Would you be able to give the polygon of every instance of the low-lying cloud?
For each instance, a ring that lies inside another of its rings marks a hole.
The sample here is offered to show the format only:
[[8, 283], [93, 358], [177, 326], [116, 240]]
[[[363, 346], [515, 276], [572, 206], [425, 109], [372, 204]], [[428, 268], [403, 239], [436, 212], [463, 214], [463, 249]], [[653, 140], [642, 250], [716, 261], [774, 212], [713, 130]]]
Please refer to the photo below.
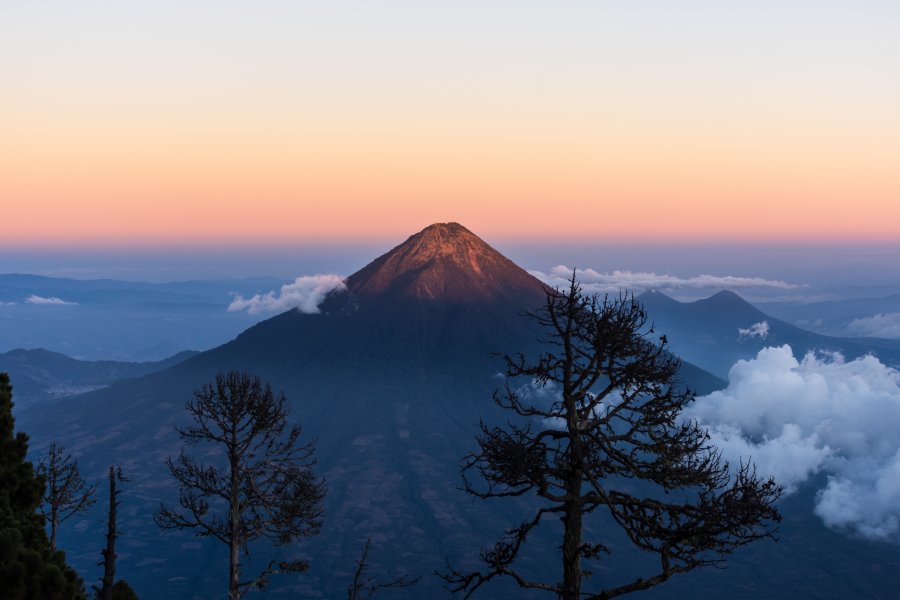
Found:
[[738, 331], [740, 340], [746, 339], [750, 339], [754, 337], [758, 337], [764, 340], [767, 338], [769, 331], [769, 323], [766, 321], [762, 321], [754, 324], [747, 328], [739, 328]]
[[684, 413], [687, 418], [696, 418], [709, 427], [713, 440], [731, 463], [752, 458], [760, 474], [772, 475], [790, 492], [819, 472], [826, 475], [826, 483], [816, 494], [815, 512], [831, 527], [848, 529], [870, 538], [899, 540], [900, 536], [900, 372], [886, 366], [872, 355], [846, 362], [838, 354], [823, 358], [809, 353], [799, 362], [787, 345], [762, 349], [754, 359], [739, 362], [730, 370], [728, 388], [700, 398]]
[[244, 310], [251, 314], [256, 314], [264, 312], [281, 312], [291, 309], [296, 309], [304, 313], [318, 313], [320, 305], [329, 292], [345, 290], [346, 286], [342, 277], [331, 274], [324, 275], [302, 276], [295, 279], [293, 283], [283, 285], [277, 295], [274, 291], [263, 294], [257, 294], [247, 300], [238, 294], [228, 307], [229, 313]]
[[850, 335], [876, 337], [895, 339], [900, 339], [900, 313], [889, 313], [885, 314], [878, 314], [871, 317], [861, 318], [855, 319], [846, 325], [846, 330]]
[[36, 295], [32, 295], [25, 299], [26, 303], [37, 305], [62, 305], [73, 306], [79, 303], [66, 301], [57, 297], [43, 297]]
[[[719, 276], [704, 274], [686, 278], [671, 275], [643, 272], [636, 272], [616, 270], [610, 273], [596, 271], [592, 269], [577, 269], [577, 277], [583, 288], [589, 292], [605, 293], [627, 291], [637, 294], [652, 290], [673, 291], [688, 289], [770, 288], [783, 290], [799, 288], [803, 286], [778, 280], [772, 280], [756, 277]], [[551, 286], [565, 287], [572, 276], [573, 269], [564, 265], [560, 265], [551, 269], [549, 273], [538, 271], [530, 271], [531, 274]]]

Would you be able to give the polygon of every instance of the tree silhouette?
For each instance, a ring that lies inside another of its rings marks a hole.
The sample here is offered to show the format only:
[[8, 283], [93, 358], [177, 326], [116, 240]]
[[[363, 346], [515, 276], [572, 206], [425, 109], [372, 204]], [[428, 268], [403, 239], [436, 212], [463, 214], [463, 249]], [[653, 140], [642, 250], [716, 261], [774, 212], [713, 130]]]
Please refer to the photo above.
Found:
[[52, 552], [57, 549], [57, 535], [59, 525], [77, 513], [85, 511], [95, 503], [93, 495], [100, 482], [90, 486], [86, 485], [78, 468], [77, 463], [69, 454], [65, 454], [63, 448], [55, 442], [51, 442], [47, 456], [40, 461], [36, 468], [36, 473], [44, 479], [46, 485], [41, 509], [50, 527], [50, 544]]
[[378, 576], [368, 575], [368, 557], [372, 539], [366, 539], [360, 558], [356, 560], [356, 567], [352, 581], [348, 588], [348, 600], [371, 600], [380, 589], [404, 589], [414, 585], [422, 578], [405, 575], [386, 581], [380, 581]]
[[14, 418], [12, 412], [12, 389], [7, 373], [0, 373], [0, 595], [5, 600], [64, 600], [84, 598], [82, 582], [75, 572], [65, 564], [63, 553], [51, 551], [44, 525], [44, 517], [37, 512], [43, 495], [43, 481], [34, 471], [32, 464], [27, 461], [28, 437], [22, 432], [14, 433]]
[[113, 587], [112, 600], [139, 600], [139, 597], [125, 580], [119, 579], [115, 583]]
[[198, 536], [211, 536], [229, 547], [229, 599], [239, 599], [252, 587], [264, 587], [272, 574], [305, 571], [309, 566], [302, 560], [272, 561], [258, 576], [241, 580], [242, 568], [250, 556], [250, 544], [259, 539], [268, 539], [278, 546], [290, 544], [303, 537], [317, 534], [321, 526], [325, 485], [313, 475], [314, 447], [312, 443], [299, 445], [300, 427], [287, 425], [288, 408], [284, 394], [274, 395], [269, 384], [263, 385], [258, 377], [233, 371], [218, 374], [214, 383], [203, 385], [185, 407], [195, 422], [192, 427], [177, 429], [181, 437], [188, 445], [212, 444], [224, 451], [224, 464], [208, 464], [187, 456], [183, 450], [176, 459], [168, 458], [166, 462], [172, 475], [180, 485], [179, 510], [161, 505], [155, 516], [156, 524], [165, 529], [193, 528]]
[[[567, 290], [549, 290], [544, 307], [530, 315], [544, 328], [546, 350], [532, 362], [520, 354], [505, 357], [507, 381], [505, 389], [494, 393], [495, 402], [519, 416], [519, 422], [502, 428], [482, 425], [477, 441], [480, 450], [464, 458], [462, 469], [465, 491], [481, 499], [536, 494], [541, 506], [522, 523], [509, 529], [493, 548], [482, 552], [483, 569], [467, 573], [451, 567], [442, 576], [454, 592], [464, 593], [466, 598], [494, 578], [509, 577], [522, 587], [548, 591], [565, 600], [602, 600], [655, 586], [676, 574], [720, 563], [736, 548], [772, 534], [771, 524], [781, 519], [774, 505], [782, 490], [772, 479], [760, 479], [748, 463], [731, 468], [710, 444], [707, 430], [679, 416], [694, 394], [680, 387], [676, 376], [681, 363], [667, 352], [665, 338], [655, 339], [642, 305], [631, 296], [612, 298], [585, 294], [573, 275]], [[660, 564], [650, 575], [629, 581], [601, 581], [593, 592], [582, 589], [590, 572], [581, 561], [594, 561], [615, 550], [602, 542], [584, 540], [586, 517], [622, 530], [632, 546], [657, 555]], [[534, 581], [517, 570], [515, 562], [530, 533], [551, 517], [562, 520], [562, 579], [557, 582]], [[510, 383], [524, 379], [539, 393], [530, 394]]]
[[116, 585], [115, 575], [117, 554], [116, 549], [116, 544], [118, 537], [117, 518], [119, 502], [118, 497], [121, 492], [118, 488], [117, 483], [129, 481], [123, 475], [121, 467], [117, 468], [110, 466], [108, 471], [109, 493], [109, 501], [107, 521], [107, 532], [106, 536], [107, 542], [105, 548], [101, 551], [102, 559], [98, 564], [104, 568], [103, 574], [100, 579], [102, 587], [92, 586], [97, 600], [114, 600]]

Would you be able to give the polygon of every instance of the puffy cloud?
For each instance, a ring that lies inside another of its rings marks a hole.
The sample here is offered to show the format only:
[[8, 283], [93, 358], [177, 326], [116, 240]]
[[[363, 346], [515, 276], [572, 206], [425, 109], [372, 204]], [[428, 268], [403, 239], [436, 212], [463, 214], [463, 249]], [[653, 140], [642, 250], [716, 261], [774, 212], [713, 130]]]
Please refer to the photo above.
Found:
[[746, 461], [752, 459], [758, 473], [774, 476], [779, 484], [783, 485], [787, 493], [795, 491], [798, 485], [820, 470], [824, 461], [832, 454], [831, 448], [821, 442], [816, 434], [805, 436], [801, 428], [789, 422], [776, 437], [763, 436], [759, 441], [751, 441], [738, 428], [725, 424], [718, 424], [711, 429], [715, 446], [720, 449], [729, 462], [736, 465], [742, 460]]
[[747, 328], [738, 328], [739, 335], [739, 339], [747, 339], [755, 337], [759, 337], [762, 339], [766, 339], [769, 332], [769, 325], [767, 321], [761, 321], [763, 322], [756, 323]]
[[[655, 273], [623, 271], [616, 270], [611, 273], [599, 272], [592, 269], [578, 269], [576, 274], [585, 291], [604, 293], [627, 290], [636, 294], [651, 290], [673, 291], [683, 289], [714, 289], [759, 288], [794, 289], [802, 286], [778, 280], [771, 280], [755, 277], [719, 276], [703, 274], [687, 278]], [[549, 273], [538, 271], [529, 271], [532, 275], [552, 286], [565, 287], [572, 275], [573, 269], [562, 264], [551, 269]]]
[[56, 297], [43, 297], [36, 295], [31, 295], [26, 299], [26, 303], [37, 305], [77, 305], [77, 302], [69, 302]]
[[319, 306], [330, 291], [347, 289], [344, 280], [340, 276], [331, 274], [324, 275], [302, 276], [295, 279], [293, 283], [283, 285], [277, 296], [274, 291], [263, 294], [257, 294], [247, 300], [238, 294], [227, 308], [229, 312], [246, 310], [251, 314], [257, 314], [263, 312], [280, 312], [295, 308], [305, 313], [319, 313]]
[[867, 537], [900, 539], [900, 372], [886, 366], [872, 355], [845, 363], [840, 354], [822, 358], [809, 353], [798, 362], [789, 346], [765, 348], [752, 360], [738, 362], [731, 369], [727, 388], [699, 398], [685, 413], [686, 418], [696, 418], [709, 427], [713, 440], [730, 462], [752, 458], [761, 474], [772, 474], [789, 492], [818, 473], [825, 473], [827, 484], [817, 492], [815, 511], [829, 526], [851, 529]]
[[871, 317], [861, 318], [855, 319], [846, 325], [846, 332], [852, 335], [878, 337], [894, 339], [900, 339], [900, 313], [889, 313], [885, 314], [878, 314]]

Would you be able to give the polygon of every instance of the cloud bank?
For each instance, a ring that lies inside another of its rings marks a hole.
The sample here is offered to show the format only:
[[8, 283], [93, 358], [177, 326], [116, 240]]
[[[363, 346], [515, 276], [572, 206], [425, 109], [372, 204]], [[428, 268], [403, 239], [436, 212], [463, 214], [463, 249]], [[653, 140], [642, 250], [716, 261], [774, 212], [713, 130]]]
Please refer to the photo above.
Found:
[[[667, 290], [698, 289], [769, 288], [786, 290], [798, 288], [802, 286], [781, 281], [754, 277], [718, 276], [703, 274], [687, 278], [655, 273], [623, 271], [616, 270], [611, 273], [599, 272], [592, 269], [577, 269], [577, 276], [584, 289], [589, 292], [607, 293], [625, 290], [638, 294], [651, 290]], [[532, 270], [531, 274], [551, 286], [565, 287], [572, 275], [573, 269], [564, 265], [560, 265], [551, 269], [549, 273]]]
[[330, 291], [347, 289], [343, 279], [339, 275], [326, 274], [324, 275], [302, 276], [295, 279], [294, 283], [283, 285], [277, 295], [273, 291], [265, 294], [257, 294], [247, 300], [238, 294], [228, 307], [229, 313], [244, 310], [253, 315], [264, 312], [282, 312], [294, 308], [304, 313], [319, 313], [319, 306]]
[[846, 362], [839, 355], [823, 358], [809, 354], [799, 361], [793, 356], [790, 346], [764, 348], [753, 360], [737, 362], [730, 370], [728, 388], [700, 398], [684, 413], [687, 418], [696, 418], [709, 427], [713, 440], [729, 462], [752, 458], [760, 474], [772, 475], [790, 492], [819, 472], [826, 475], [826, 485], [817, 491], [815, 512], [828, 526], [850, 530], [870, 538], [900, 540], [900, 372], [886, 366], [872, 355]]
[[30, 304], [39, 305], [64, 305], [73, 306], [79, 304], [75, 302], [69, 302], [56, 297], [43, 297], [36, 295], [30, 295], [25, 301]]
[[880, 314], [870, 317], [855, 319], [846, 325], [846, 331], [851, 335], [877, 337], [893, 339], [900, 339], [900, 313], [888, 313], [886, 314]]

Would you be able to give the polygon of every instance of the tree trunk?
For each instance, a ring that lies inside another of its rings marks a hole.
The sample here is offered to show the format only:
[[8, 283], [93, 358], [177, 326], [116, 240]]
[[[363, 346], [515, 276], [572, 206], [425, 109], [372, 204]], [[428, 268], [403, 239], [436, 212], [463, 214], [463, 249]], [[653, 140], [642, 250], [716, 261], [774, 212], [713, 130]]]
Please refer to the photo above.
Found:
[[112, 600], [115, 575], [115, 564], [116, 558], [115, 547], [117, 534], [116, 529], [117, 510], [116, 473], [112, 465], [109, 470], [109, 479], [110, 485], [108, 523], [107, 542], [107, 546], [102, 552], [103, 557], [104, 573], [102, 580], [102, 587], [100, 591], [101, 600]]
[[55, 552], [57, 548], [57, 529], [59, 521], [59, 497], [57, 493], [57, 474], [59, 467], [57, 463], [56, 447], [55, 443], [51, 444], [48, 473], [48, 484], [50, 492], [50, 523], [51, 531], [50, 542], [51, 552]]
[[230, 542], [229, 594], [229, 600], [239, 600], [240, 597], [238, 583], [239, 585], [239, 548], [233, 536]]
[[239, 521], [240, 517], [239, 506], [239, 478], [238, 467], [239, 459], [234, 449], [238, 443], [233, 434], [232, 439], [232, 448], [230, 452], [230, 487], [229, 510], [229, 543], [230, 551], [229, 574], [229, 600], [239, 600], [241, 596], [239, 588], [239, 567], [240, 539], [239, 532], [240, 528]]
[[570, 375], [573, 369], [574, 360], [570, 343], [566, 339], [565, 346], [566, 356], [565, 365], [566, 377], [563, 387], [563, 397], [566, 410], [567, 430], [569, 437], [569, 468], [566, 477], [566, 499], [564, 503], [564, 531], [562, 548], [563, 560], [563, 579], [562, 600], [580, 600], [582, 578], [581, 555], [583, 517], [581, 492], [582, 488], [584, 452], [580, 431], [581, 426], [577, 403], [572, 395]]
[[583, 514], [581, 502], [582, 472], [581, 468], [573, 468], [570, 474], [567, 486], [567, 499], [565, 503], [564, 532], [562, 549], [563, 557], [563, 600], [579, 600], [582, 580], [581, 557], [582, 535], [582, 522]]
[[57, 548], [57, 536], [58, 520], [57, 511], [55, 507], [51, 507], [51, 515], [50, 524], [51, 528], [50, 545], [51, 552], [55, 552]]

